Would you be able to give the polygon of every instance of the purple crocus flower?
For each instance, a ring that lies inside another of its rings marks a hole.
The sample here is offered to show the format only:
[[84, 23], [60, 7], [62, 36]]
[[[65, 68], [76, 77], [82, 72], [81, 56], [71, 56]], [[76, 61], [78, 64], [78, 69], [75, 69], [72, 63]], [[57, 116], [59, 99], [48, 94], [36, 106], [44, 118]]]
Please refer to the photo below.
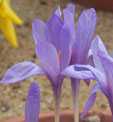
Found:
[[38, 122], [39, 118], [40, 106], [40, 89], [35, 82], [33, 82], [30, 87], [29, 90], [28, 95], [26, 100], [25, 113], [25, 118], [26, 122]]
[[[84, 10], [81, 14], [78, 20], [77, 27], [76, 39], [74, 41], [72, 52], [71, 60], [70, 64], [72, 65], [73, 64], [87, 64], [90, 60], [91, 58], [89, 48], [90, 50], [91, 43], [93, 36], [96, 24], [97, 19], [95, 10], [92, 8], [90, 9]], [[77, 78], [80, 76], [75, 77], [75, 71], [74, 74], [73, 73], [73, 66], [69, 68], [68, 68], [62, 72], [62, 74], [67, 76], [67, 75], [71, 77], [73, 76], [71, 75], [74, 75], [74, 78], [71, 78], [72, 93], [73, 97], [74, 109], [74, 118], [76, 122], [80, 121], [79, 120], [78, 109], [78, 99], [79, 91], [80, 79]], [[89, 80], [87, 79], [85, 80], [87, 84], [89, 84]]]
[[37, 19], [34, 20], [33, 25], [33, 36], [35, 41], [36, 47], [36, 52], [37, 56], [41, 62], [45, 69], [45, 72], [46, 70], [48, 76], [47, 76], [51, 84], [53, 90], [55, 102], [56, 109], [55, 110], [55, 121], [58, 122], [59, 120], [59, 103], [61, 95], [61, 89], [64, 77], [65, 76], [61, 76], [60, 73], [65, 68], [68, 66], [70, 61], [72, 48], [73, 42], [75, 38], [74, 21], [74, 7], [72, 4], [68, 4], [67, 6], [68, 7], [63, 10], [64, 16], [64, 22], [63, 22], [61, 13], [59, 5], [55, 12], [50, 18], [47, 23], [45, 23], [41, 20]]
[[[81, 118], [88, 112], [93, 105], [95, 101], [96, 97], [96, 92], [100, 92], [104, 94], [107, 98], [111, 109], [112, 115], [112, 119], [113, 117], [113, 85], [113, 59], [108, 53], [102, 41], [99, 36], [96, 36], [96, 37], [93, 41], [91, 45], [92, 54], [93, 58], [93, 62], [95, 67], [93, 67], [90, 65], [73, 65], [69, 67], [66, 69], [65, 70], [66, 75], [70, 76], [71, 74], [71, 77], [76, 78], [75, 75], [76, 74], [78, 73], [78, 79], [95, 79], [96, 81], [96, 82], [93, 87], [87, 102], [85, 106], [83, 114], [82, 113]], [[72, 72], [69, 72], [70, 71]], [[112, 120], [113, 122], [113, 119]]]
[[91, 72], [96, 80], [96, 82], [93, 87], [87, 102], [83, 113], [81, 117], [82, 118], [88, 111], [93, 105], [95, 101], [96, 97], [96, 92], [100, 92], [104, 94], [107, 97], [108, 101], [109, 104], [111, 109], [112, 115], [112, 122], [113, 120], [113, 59], [108, 53], [102, 41], [98, 35], [93, 41], [91, 48], [92, 49], [93, 59], [93, 63], [94, 61], [95, 68], [91, 66], [87, 65], [86, 66], [84, 65], [85, 66], [81, 65], [77, 67], [80, 68], [80, 69], [86, 71], [84, 70], [90, 71], [91, 71]]
[[23, 62], [15, 65], [8, 70], [1, 81], [1, 83], [15, 83], [23, 80], [33, 75], [37, 75], [41, 74], [46, 76], [49, 80], [51, 84], [53, 91], [55, 102], [55, 122], [59, 122], [59, 104], [61, 93], [61, 89], [64, 77], [64, 76], [61, 75], [61, 72], [69, 65], [71, 56], [72, 47], [75, 33], [74, 26], [74, 7], [72, 4], [68, 4], [66, 10], [65, 8], [63, 12], [64, 14], [64, 23], [61, 16], [61, 12], [59, 6], [58, 7], [55, 12], [50, 18], [47, 23], [45, 23], [41, 20], [37, 19], [34, 20], [33, 25], [33, 36], [35, 41], [36, 47], [36, 54], [38, 58], [41, 62], [44, 68], [43, 70], [39, 65], [31, 62]]

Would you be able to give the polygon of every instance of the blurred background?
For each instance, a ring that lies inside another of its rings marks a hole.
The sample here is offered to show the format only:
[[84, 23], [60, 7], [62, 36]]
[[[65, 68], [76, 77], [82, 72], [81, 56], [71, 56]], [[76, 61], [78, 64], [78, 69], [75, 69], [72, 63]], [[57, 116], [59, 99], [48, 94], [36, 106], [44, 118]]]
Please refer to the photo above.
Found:
[[[61, 9], [65, 8], [68, 3], [73, 3], [76, 7], [75, 22], [77, 25], [77, 21], [80, 14], [82, 10], [86, 9], [88, 8], [75, 2], [70, 0], [11, 0], [11, 6], [13, 9], [21, 19], [23, 22], [23, 26], [20, 27], [15, 25], [16, 27], [16, 31], [19, 45], [18, 49], [13, 48], [8, 42], [2, 33], [0, 31], [0, 79], [1, 81], [3, 75], [7, 70], [8, 68], [17, 63], [25, 61], [32, 61], [38, 63], [36, 64], [41, 64], [37, 58], [35, 54], [35, 46], [32, 35], [32, 23], [34, 18], [38, 18], [47, 21], [48, 19], [52, 14], [56, 8], [58, 4], [61, 6]], [[17, 116], [24, 115], [24, 111], [26, 96], [31, 82], [36, 81], [40, 88], [41, 92], [41, 111], [46, 111], [53, 110], [54, 108], [54, 104], [52, 90], [49, 81], [43, 76], [36, 76], [29, 78], [26, 80], [16, 84], [9, 84], [11, 85], [5, 84], [0, 84], [0, 122], [1, 122], [5, 119], [12, 118]], [[97, 24], [94, 36], [98, 34], [102, 39], [108, 50], [110, 54], [112, 54], [113, 46], [113, 12], [109, 12], [97, 10]], [[62, 94], [61, 101], [61, 109], [72, 109], [73, 105], [72, 103], [71, 88], [70, 79], [66, 78], [63, 84]], [[80, 91], [79, 106], [80, 110], [83, 109], [83, 108], [88, 97], [94, 81], [92, 81], [89, 87], [82, 81], [81, 80]], [[95, 104], [92, 109], [99, 110], [104, 110], [109, 109], [109, 106], [106, 99], [103, 95], [98, 93], [97, 96]]]

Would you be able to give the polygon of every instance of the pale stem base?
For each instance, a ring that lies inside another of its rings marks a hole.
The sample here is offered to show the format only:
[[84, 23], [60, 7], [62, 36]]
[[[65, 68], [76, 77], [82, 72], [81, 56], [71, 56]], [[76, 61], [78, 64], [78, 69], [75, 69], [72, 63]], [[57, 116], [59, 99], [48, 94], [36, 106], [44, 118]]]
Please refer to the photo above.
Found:
[[73, 99], [74, 113], [74, 122], [79, 122], [79, 111], [78, 107], [79, 99], [79, 91], [80, 81], [79, 80], [71, 79], [72, 91]]
[[57, 103], [55, 103], [55, 122], [59, 122], [59, 102]]
[[59, 122], [59, 113], [60, 103], [61, 89], [60, 87], [53, 87], [54, 98], [55, 104], [55, 122]]

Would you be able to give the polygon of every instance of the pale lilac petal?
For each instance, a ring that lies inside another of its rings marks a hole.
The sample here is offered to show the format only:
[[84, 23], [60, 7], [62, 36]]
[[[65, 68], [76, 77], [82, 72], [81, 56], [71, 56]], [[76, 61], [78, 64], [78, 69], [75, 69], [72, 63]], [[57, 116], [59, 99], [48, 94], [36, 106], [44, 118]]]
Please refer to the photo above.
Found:
[[91, 73], [92, 73], [94, 78], [92, 79], [95, 79], [99, 84], [101, 88], [101, 89], [106, 96], [110, 96], [108, 94], [106, 81], [104, 73], [101, 72], [95, 68], [89, 65], [76, 65], [76, 69], [82, 71], [91, 71]]
[[73, 32], [75, 32], [73, 28], [73, 22], [69, 21], [65, 23], [62, 28], [61, 33], [59, 44], [59, 49], [61, 53], [60, 58], [60, 63], [61, 71], [69, 64], [71, 56], [72, 47], [72, 43], [75, 37], [75, 33]]
[[58, 52], [59, 44], [60, 34], [63, 24], [63, 22], [57, 15], [53, 14], [50, 18], [47, 23], [50, 33], [51, 37], [51, 42], [56, 48], [57, 52]]
[[91, 48], [88, 53], [87, 60], [86, 58], [86, 63], [84, 63], [90, 65], [94, 67], [95, 66], [93, 60], [93, 56]]
[[76, 44], [76, 48], [75, 53], [76, 51], [76, 58], [75, 56], [76, 62], [76, 63], [81, 64], [85, 63], [88, 53], [90, 47], [94, 32], [96, 24], [96, 21], [97, 19], [95, 10], [92, 8], [93, 9], [84, 10], [80, 16], [78, 21], [77, 28], [77, 33]]
[[72, 64], [76, 63], [75, 62], [75, 37], [76, 39], [75, 35], [76, 31], [75, 33], [75, 25], [74, 20], [75, 10], [75, 6], [72, 4], [68, 4], [66, 8], [63, 10], [64, 18], [64, 20], [65, 24], [67, 21], [71, 21], [72, 25], [71, 29], [73, 30], [73, 37], [74, 35], [73, 39], [74, 38], [70, 43], [70, 49], [72, 50], [71, 63]]
[[54, 13], [55, 14], [61, 19], [62, 19], [62, 15], [61, 10], [59, 4]]
[[94, 76], [91, 71], [80, 69], [77, 68], [76, 65], [72, 65], [70, 66], [69, 66], [62, 71], [61, 74], [69, 77], [81, 80], [90, 79], [94, 79]]
[[71, 23], [71, 28], [73, 32], [72, 31], [73, 36], [73, 40], [70, 41], [70, 47], [71, 49], [74, 45], [75, 41], [75, 24], [74, 20], [75, 10], [75, 6], [72, 4], [68, 4], [66, 8], [63, 10], [64, 18], [64, 22], [66, 23], [68, 21], [72, 22]]
[[89, 65], [79, 65], [77, 64], [75, 65], [77, 70], [79, 70], [83, 71], [81, 70], [85, 71], [85, 70], [87, 71], [91, 71], [95, 77], [95, 79], [101, 81], [100, 83], [103, 82], [101, 83], [105, 83], [105, 75], [101, 72], [95, 68]]
[[110, 56], [109, 55], [102, 41], [98, 35], [94, 40], [92, 44], [93, 57], [96, 68], [103, 72], [105, 76], [106, 80], [105, 79], [106, 88], [111, 95], [111, 97], [113, 97], [112, 93], [113, 95], [112, 83], [113, 85], [113, 58]]
[[45, 69], [45, 70], [54, 82], [56, 81], [58, 74], [59, 76], [60, 68], [59, 61], [57, 52], [54, 46], [51, 44], [44, 41], [40, 41], [36, 46], [36, 52], [37, 56], [41, 62], [43, 66]]
[[69, 3], [66, 8], [73, 14], [74, 17], [75, 14], [75, 6], [76, 5], [72, 4]]
[[64, 22], [65, 22], [71, 19], [74, 20], [75, 10], [75, 6], [72, 4], [68, 4], [66, 8], [63, 10], [64, 18]]
[[42, 68], [38, 65], [32, 62], [24, 62], [17, 64], [8, 69], [8, 70], [4, 76], [3, 77], [0, 83], [5, 83], [3, 84], [10, 83], [14, 83], [19, 82], [31, 76], [40, 74], [45, 75], [46, 75], [46, 74]]
[[39, 118], [40, 106], [40, 88], [35, 84], [37, 83], [33, 82], [30, 87], [29, 90], [29, 92], [26, 100], [25, 113], [26, 122], [38, 122]]
[[104, 54], [108, 54], [106, 49], [102, 41], [99, 36], [95, 36], [97, 37], [92, 41], [91, 48], [93, 56], [93, 60], [95, 67], [101, 71], [102, 72], [104, 72], [103, 65], [102, 67], [100, 56], [99, 58], [99, 53], [100, 51], [104, 53]]
[[51, 40], [49, 30], [47, 24], [43, 22], [43, 21], [38, 19], [34, 19], [32, 26], [32, 29], [33, 37], [36, 45], [38, 41], [42, 40], [46, 41], [51, 42]]
[[106, 79], [106, 83], [107, 89], [111, 97], [112, 100], [113, 96], [113, 58], [107, 54], [106, 54], [103, 52], [99, 51], [99, 54], [100, 60], [102, 64], [105, 74]]
[[94, 103], [96, 98], [96, 92], [102, 92], [100, 88], [98, 83], [94, 84], [94, 85], [91, 92], [89, 97], [85, 106], [84, 111], [80, 118], [81, 119], [85, 116], [88, 111], [90, 110]]
[[70, 41], [70, 47], [71, 49], [74, 45], [75, 41], [75, 24], [74, 20], [75, 10], [75, 6], [72, 4], [68, 4], [66, 8], [63, 10], [64, 18], [64, 22], [66, 23], [68, 21], [72, 22], [71, 23], [71, 28], [73, 32], [72, 31], [73, 36], [73, 40]]

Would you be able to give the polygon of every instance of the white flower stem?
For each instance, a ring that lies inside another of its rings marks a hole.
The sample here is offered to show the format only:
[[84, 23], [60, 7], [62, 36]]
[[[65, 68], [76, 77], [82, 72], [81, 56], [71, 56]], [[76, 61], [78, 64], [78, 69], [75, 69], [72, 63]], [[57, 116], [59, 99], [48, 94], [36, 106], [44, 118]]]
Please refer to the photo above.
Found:
[[55, 122], [59, 122], [59, 113], [60, 103], [61, 89], [60, 87], [53, 87], [54, 98], [55, 102]]
[[55, 105], [55, 122], [59, 122], [59, 101], [57, 102], [56, 100]]
[[79, 98], [79, 89], [80, 81], [79, 80], [71, 79], [72, 91], [73, 99], [74, 113], [74, 122], [79, 122], [79, 112], [78, 108]]

